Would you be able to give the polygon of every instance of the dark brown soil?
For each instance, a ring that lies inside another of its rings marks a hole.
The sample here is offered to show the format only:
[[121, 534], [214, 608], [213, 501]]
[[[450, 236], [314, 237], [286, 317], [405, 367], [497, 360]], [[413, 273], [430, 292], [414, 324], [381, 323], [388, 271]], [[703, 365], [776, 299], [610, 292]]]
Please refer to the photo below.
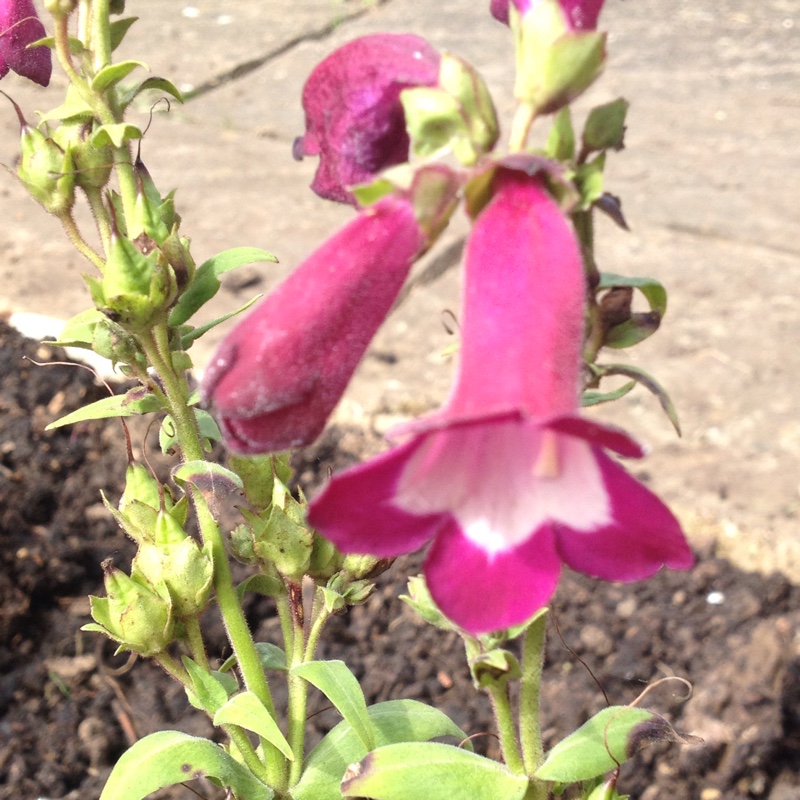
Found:
[[[113, 762], [133, 740], [167, 726], [207, 735], [212, 727], [187, 705], [183, 692], [150, 663], [137, 662], [129, 671], [115, 672], [126, 661], [96, 635], [77, 631], [88, 620], [88, 594], [101, 592], [101, 561], [110, 556], [125, 566], [133, 550], [100, 503], [101, 489], [116, 501], [126, 461], [120, 423], [91, 423], [44, 434], [46, 423], [101, 393], [88, 373], [72, 367], [35, 367], [21, 356], [53, 361], [58, 351], [24, 340], [0, 324], [0, 799], [65, 798], [87, 800], [97, 797]], [[679, 703], [680, 688], [658, 688], [645, 704], [669, 716], [678, 729], [702, 736], [705, 744], [691, 746], [657, 745], [643, 752], [624, 768], [621, 788], [640, 800], [741, 800], [754, 797], [781, 800], [800, 797], [800, 589], [778, 574], [767, 578], [741, 572], [709, 553], [701, 553], [698, 567], [690, 573], [663, 573], [646, 582], [629, 586], [608, 585], [567, 573], [552, 608], [564, 640], [552, 628], [548, 646], [543, 710], [548, 743], [569, 731], [606, 703], [587, 666], [615, 705], [631, 702], [653, 679], [670, 674], [686, 677], [696, 686], [691, 701]], [[487, 702], [474, 693], [457, 638], [421, 624], [396, 598], [418, 560], [402, 559], [382, 579], [372, 599], [331, 624], [319, 656], [344, 658], [358, 673], [370, 701], [412, 696], [440, 707], [470, 734], [493, 731]], [[367, 447], [359, 432], [340, 430], [307, 454], [307, 474], [357, 458]], [[247, 612], [259, 638], [277, 640], [277, 626], [267, 601], [258, 601]], [[313, 716], [313, 740], [338, 721], [332, 709]], [[208, 631], [224, 652], [219, 626], [209, 614]], [[488, 735], [476, 741], [495, 755], [496, 741]], [[321, 697], [311, 697], [312, 710], [325, 707]], [[210, 786], [197, 789], [212, 798]]]

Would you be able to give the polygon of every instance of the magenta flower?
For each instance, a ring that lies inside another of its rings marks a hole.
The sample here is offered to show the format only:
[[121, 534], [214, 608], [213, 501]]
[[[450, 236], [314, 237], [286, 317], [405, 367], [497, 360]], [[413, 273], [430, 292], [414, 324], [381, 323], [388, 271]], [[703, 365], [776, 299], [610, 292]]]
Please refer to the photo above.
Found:
[[410, 202], [392, 195], [367, 208], [317, 250], [228, 334], [218, 348], [203, 380], [204, 401], [214, 404], [226, 443], [232, 450], [244, 453], [273, 452], [309, 444], [319, 435], [374, 334], [391, 307], [418, 252], [422, 249], [423, 239]]
[[28, 45], [46, 36], [46, 32], [36, 13], [32, 0], [0, 0], [0, 79], [11, 70], [43, 86], [48, 86], [52, 70], [52, 62], [50, 49], [42, 46], [28, 49]]
[[440, 56], [424, 39], [413, 35], [375, 34], [359, 38], [336, 50], [316, 67], [305, 84], [302, 101], [306, 117], [306, 133], [295, 140], [293, 149], [296, 159], [308, 155], [320, 155], [319, 165], [311, 187], [321, 197], [345, 203], [354, 202], [349, 187], [372, 180], [375, 175], [386, 168], [408, 160], [410, 143], [400, 99], [400, 92], [408, 87], [435, 86], [438, 80]]
[[[596, 30], [599, 15], [605, 0], [558, 0], [568, 31]], [[512, 2], [520, 14], [524, 14], [542, 0], [491, 0], [490, 12], [494, 17], [505, 24], [509, 24], [509, 7]]]
[[578, 416], [578, 393], [584, 318], [584, 279], [580, 255], [571, 228], [538, 179], [510, 172], [500, 175], [495, 196], [476, 221], [467, 248], [461, 360], [455, 387], [443, 410], [404, 428], [407, 440], [387, 453], [334, 477], [310, 508], [309, 522], [343, 551], [389, 557], [415, 550], [433, 539], [424, 567], [430, 592], [444, 613], [469, 632], [479, 633], [520, 624], [547, 602], [555, 588], [562, 562], [577, 570], [606, 580], [625, 581], [645, 578], [664, 566], [687, 569], [693, 558], [676, 519], [661, 501], [604, 452], [606, 448], [628, 457], [641, 457], [642, 449], [625, 434]]

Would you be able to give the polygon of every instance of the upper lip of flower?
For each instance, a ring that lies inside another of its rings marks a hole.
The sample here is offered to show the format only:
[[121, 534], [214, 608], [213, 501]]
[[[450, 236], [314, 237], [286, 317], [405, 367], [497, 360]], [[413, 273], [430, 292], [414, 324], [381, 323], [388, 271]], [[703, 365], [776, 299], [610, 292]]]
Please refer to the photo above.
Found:
[[52, 70], [52, 59], [50, 49], [45, 47], [28, 48], [28, 45], [46, 36], [46, 31], [38, 17], [34, 6], [31, 0], [1, 0], [0, 5], [0, 77], [6, 74], [9, 69], [43, 86], [48, 86]]

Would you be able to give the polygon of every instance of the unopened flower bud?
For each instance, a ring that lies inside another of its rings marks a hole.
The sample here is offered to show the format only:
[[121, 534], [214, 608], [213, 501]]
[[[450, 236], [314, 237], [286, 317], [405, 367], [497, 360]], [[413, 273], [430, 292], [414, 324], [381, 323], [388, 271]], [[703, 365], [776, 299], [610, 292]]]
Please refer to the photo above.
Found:
[[38, 17], [32, 0], [1, 0], [0, 5], [0, 79], [10, 70], [43, 86], [49, 85], [52, 69], [52, 57], [50, 49], [46, 46], [28, 47], [32, 43], [46, 37], [46, 31]]
[[120, 570], [106, 563], [104, 567], [107, 598], [91, 597], [91, 611], [96, 623], [84, 626], [83, 630], [92, 630], [104, 633], [119, 643], [121, 649], [134, 651], [146, 656], [162, 652], [173, 641], [174, 625], [171, 602], [163, 584], [153, 590], [134, 580]]
[[74, 205], [75, 195], [75, 176], [71, 147], [64, 150], [51, 138], [35, 128], [31, 128], [23, 120], [21, 140], [21, 156], [17, 174], [30, 193], [48, 212], [58, 216], [68, 214]]

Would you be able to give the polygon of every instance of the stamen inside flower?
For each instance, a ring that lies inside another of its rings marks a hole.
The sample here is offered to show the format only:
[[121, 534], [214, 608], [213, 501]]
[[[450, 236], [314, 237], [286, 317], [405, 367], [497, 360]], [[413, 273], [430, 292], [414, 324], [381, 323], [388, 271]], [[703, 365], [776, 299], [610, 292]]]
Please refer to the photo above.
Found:
[[558, 450], [558, 438], [554, 431], [548, 430], [544, 430], [542, 434], [539, 454], [533, 469], [533, 475], [535, 478], [548, 479], [554, 479], [558, 477], [560, 473], [560, 464]]

